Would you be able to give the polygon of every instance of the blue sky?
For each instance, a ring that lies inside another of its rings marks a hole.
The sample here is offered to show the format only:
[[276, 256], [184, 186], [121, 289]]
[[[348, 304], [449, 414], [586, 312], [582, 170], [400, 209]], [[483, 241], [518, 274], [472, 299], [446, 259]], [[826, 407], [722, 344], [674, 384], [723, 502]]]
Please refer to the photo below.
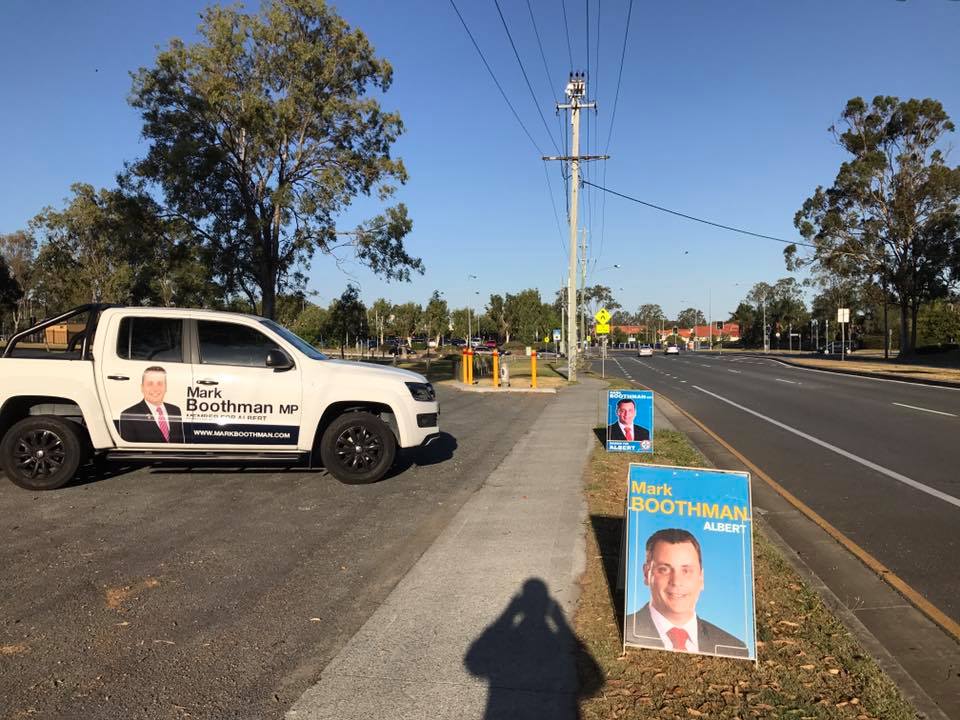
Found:
[[[801, 2], [635, 2], [607, 164], [592, 163], [589, 179], [623, 193], [703, 218], [793, 240], [792, 216], [818, 184], [830, 184], [843, 157], [827, 131], [851, 96], [936, 97], [960, 123], [960, 55], [955, 51], [960, 3], [952, 0], [812, 0]], [[309, 284], [324, 305], [352, 280], [360, 285], [365, 300], [424, 301], [438, 288], [454, 306], [483, 305], [488, 295], [537, 286], [547, 299], [566, 277], [566, 204], [559, 163], [545, 165], [498, 93], [448, 0], [358, 0], [333, 3], [344, 17], [367, 33], [379, 54], [393, 63], [396, 81], [382, 104], [401, 113], [407, 130], [394, 150], [405, 162], [411, 179], [398, 195], [408, 206], [415, 225], [407, 247], [425, 260], [427, 272], [410, 283], [385, 283], [360, 267], [347, 265], [351, 279], [326, 258], [315, 257]], [[46, 205], [61, 206], [73, 181], [109, 187], [123, 162], [143, 155], [139, 115], [126, 104], [132, 70], [152, 63], [157, 47], [175, 36], [191, 41], [204, 3], [185, 0], [158, 2], [7, 0], [0, 10], [0, 62], [5, 112], [1, 113], [0, 233], [20, 229]], [[753, 282], [786, 276], [780, 244], [697, 225], [596, 191], [584, 193], [581, 217], [587, 227], [592, 271], [588, 282], [608, 284], [625, 308], [659, 302], [670, 316], [691, 305], [725, 318]], [[583, 152], [602, 153], [609, 133], [629, 0], [566, 0], [570, 52], [559, 0], [530, 0], [547, 61], [545, 71], [525, 0], [499, 2], [551, 133], [543, 127], [492, 0], [457, 0], [457, 4], [502, 86], [542, 152], [555, 155], [554, 141], [562, 148], [561, 125], [553, 110], [571, 69], [587, 70], [587, 7], [590, 14], [589, 96], [600, 106], [586, 125]], [[340, 221], [345, 230], [376, 211], [376, 202], [360, 200]]]

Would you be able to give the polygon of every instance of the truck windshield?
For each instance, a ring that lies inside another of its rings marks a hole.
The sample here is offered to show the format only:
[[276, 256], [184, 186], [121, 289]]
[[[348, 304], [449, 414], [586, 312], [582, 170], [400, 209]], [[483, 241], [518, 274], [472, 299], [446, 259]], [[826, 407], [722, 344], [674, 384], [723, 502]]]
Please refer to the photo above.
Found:
[[325, 360], [329, 358], [291, 331], [279, 324], [269, 319], [261, 319], [260, 322], [292, 344], [299, 350], [310, 358], [318, 360]]

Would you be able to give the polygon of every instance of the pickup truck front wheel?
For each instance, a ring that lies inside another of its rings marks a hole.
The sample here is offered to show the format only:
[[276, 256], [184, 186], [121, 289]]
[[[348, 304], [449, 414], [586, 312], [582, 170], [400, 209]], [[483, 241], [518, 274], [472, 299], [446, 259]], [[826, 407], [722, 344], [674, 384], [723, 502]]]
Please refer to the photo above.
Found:
[[342, 482], [349, 484], [360, 484], [374, 482], [383, 477], [392, 465], [396, 454], [396, 440], [389, 426], [377, 416], [367, 412], [349, 412], [336, 418], [324, 431], [320, 444], [321, 460], [329, 473]]
[[30, 490], [53, 490], [61, 487], [73, 477], [86, 455], [85, 445], [79, 429], [73, 422], [52, 416], [33, 416], [19, 421], [6, 433], [0, 446], [0, 463], [9, 479], [18, 486]]

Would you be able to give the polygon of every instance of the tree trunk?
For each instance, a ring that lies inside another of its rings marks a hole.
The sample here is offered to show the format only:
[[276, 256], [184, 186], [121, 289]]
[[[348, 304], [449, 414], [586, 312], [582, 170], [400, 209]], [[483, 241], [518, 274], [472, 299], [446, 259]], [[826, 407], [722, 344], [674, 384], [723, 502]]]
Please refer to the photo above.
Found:
[[899, 356], [904, 356], [912, 353], [912, 347], [909, 342], [908, 329], [908, 309], [907, 304], [901, 302], [899, 307], [900, 311], [900, 324], [899, 333], [900, 341]]
[[913, 303], [911, 306], [911, 335], [910, 350], [912, 354], [916, 349], [917, 329], [917, 317], [919, 308], [919, 304]]

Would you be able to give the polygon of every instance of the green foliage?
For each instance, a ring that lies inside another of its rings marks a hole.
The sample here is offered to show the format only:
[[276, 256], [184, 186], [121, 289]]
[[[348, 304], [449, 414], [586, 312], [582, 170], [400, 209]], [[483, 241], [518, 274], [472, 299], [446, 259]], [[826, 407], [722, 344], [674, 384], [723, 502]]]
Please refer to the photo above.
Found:
[[21, 298], [24, 293], [16, 280], [12, 275], [4, 256], [0, 253], [0, 309], [5, 310], [12, 309]]
[[368, 322], [380, 345], [384, 344], [386, 335], [388, 330], [393, 331], [391, 321], [393, 314], [393, 307], [391, 303], [384, 298], [377, 298], [368, 310]]
[[455, 337], [462, 338], [466, 341], [470, 333], [473, 329], [472, 324], [472, 311], [468, 308], [460, 308], [452, 311], [450, 315], [451, 321], [453, 328], [452, 333]]
[[920, 344], [932, 344], [955, 343], [960, 342], [960, 303], [937, 300], [922, 308], [918, 318], [918, 335]]
[[[901, 306], [901, 351], [909, 353], [916, 344], [917, 312], [922, 304], [945, 295], [960, 277], [960, 167], [949, 168], [938, 145], [945, 134], [955, 129], [939, 101], [877, 96], [869, 105], [861, 98], [850, 99], [841, 117], [842, 128], [830, 127], [837, 141], [852, 157], [842, 164], [831, 188], [819, 187], [795, 215], [794, 224], [806, 241], [816, 246], [809, 255], [800, 255], [795, 245], [784, 250], [789, 269], [812, 264], [834, 274], [876, 284], [888, 290]], [[907, 313], [911, 316], [911, 333], [907, 335]]]
[[79, 183], [71, 187], [73, 197], [62, 211], [46, 208], [32, 220], [32, 227], [44, 238], [34, 266], [37, 295], [50, 314], [89, 302], [140, 303], [149, 284], [148, 260], [151, 254], [147, 239], [138, 226], [132, 200], [117, 190], [95, 190], [91, 185]]
[[411, 272], [423, 272], [422, 261], [407, 254], [402, 241], [413, 226], [402, 203], [346, 234], [336, 232], [335, 219], [357, 196], [377, 192], [381, 201], [392, 194], [391, 182], [405, 182], [406, 172], [401, 161], [391, 157], [390, 148], [403, 129], [398, 114], [382, 111], [376, 96], [390, 88], [393, 68], [377, 56], [363, 33], [350, 27], [321, 0], [265, 0], [258, 14], [244, 14], [238, 6], [212, 6], [203, 12], [198, 41], [190, 46], [176, 39], [157, 55], [155, 65], [135, 73], [130, 103], [143, 114], [143, 136], [150, 144], [146, 157], [132, 166], [130, 180], [153, 183], [161, 192], [168, 210], [189, 225], [211, 256], [211, 269], [229, 292], [262, 297], [263, 314], [274, 317], [276, 293], [303, 285], [303, 269], [316, 251], [337, 257], [346, 253], [387, 279], [408, 280]]
[[553, 312], [549, 305], [545, 306], [541, 299], [539, 291], [531, 288], [522, 291], [516, 294], [507, 294], [504, 303], [504, 314], [515, 338], [528, 344], [540, 341], [548, 329], [548, 325], [552, 329]]
[[434, 291], [423, 313], [422, 324], [428, 336], [432, 337], [439, 343], [440, 338], [448, 329], [450, 315], [446, 300], [442, 299], [438, 291]]
[[404, 304], [395, 306], [393, 309], [394, 318], [393, 325], [397, 335], [404, 338], [408, 338], [416, 334], [421, 325], [423, 313], [422, 307], [417, 303], [409, 302]]
[[367, 337], [366, 312], [366, 307], [360, 299], [358, 287], [348, 284], [342, 295], [331, 303], [328, 316], [327, 328], [331, 342], [338, 344], [342, 358], [344, 354], [344, 348], [350, 336], [357, 337]]
[[678, 326], [687, 329], [692, 328], [696, 325], [701, 325], [706, 323], [706, 319], [703, 313], [699, 309], [693, 308], [687, 308], [679, 313], [677, 320]]
[[319, 346], [328, 331], [330, 314], [328, 310], [313, 304], [307, 304], [299, 314], [290, 326], [291, 330], [309, 343]]
[[505, 302], [503, 297], [498, 294], [492, 294], [487, 305], [486, 314], [494, 327], [496, 335], [505, 342], [510, 342], [511, 326], [505, 308]]
[[764, 307], [766, 310], [767, 331], [769, 336], [774, 336], [777, 331], [786, 332], [792, 324], [795, 332], [809, 324], [810, 317], [803, 299], [803, 287], [794, 277], [787, 277], [779, 280], [773, 285], [763, 282], [755, 284], [730, 318], [741, 325], [741, 341], [746, 346], [763, 346], [763, 329]]
[[[35, 238], [32, 233], [21, 230], [7, 234], [0, 234], [0, 255], [5, 261], [11, 279], [20, 291], [20, 295], [16, 300], [7, 303], [10, 320], [7, 324], [6, 312], [1, 322], [5, 330], [8, 326], [15, 333], [33, 314], [33, 286], [35, 277], [34, 266], [37, 251]], [[5, 292], [0, 289], [0, 294], [10, 298], [12, 293], [9, 289]]]

